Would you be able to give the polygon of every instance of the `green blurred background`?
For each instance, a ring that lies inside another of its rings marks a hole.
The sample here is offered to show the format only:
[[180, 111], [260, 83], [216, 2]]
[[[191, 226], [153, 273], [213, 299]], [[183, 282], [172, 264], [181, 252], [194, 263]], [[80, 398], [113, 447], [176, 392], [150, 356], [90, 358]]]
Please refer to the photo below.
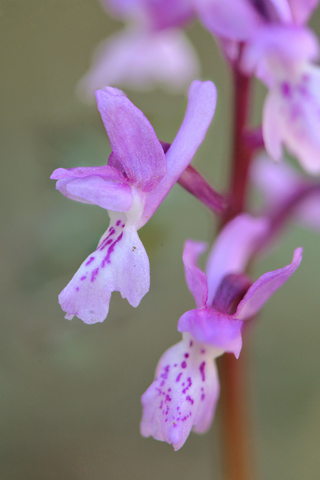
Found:
[[[221, 480], [221, 453], [219, 445], [219, 417], [207, 435], [191, 434], [183, 449], [175, 454], [169, 445], [140, 437], [139, 424], [141, 415], [140, 396], [152, 381], [156, 364], [163, 351], [180, 339], [175, 327], [179, 316], [194, 304], [185, 284], [181, 258], [183, 243], [187, 237], [211, 241], [214, 231], [211, 214], [177, 185], [153, 218], [140, 232], [151, 262], [151, 290], [137, 309], [131, 308], [117, 293], [113, 295], [108, 320], [102, 324], [87, 326], [77, 319], [66, 321], [57, 301], [57, 296], [84, 259], [95, 247], [108, 222], [107, 213], [100, 208], [69, 201], [57, 192], [49, 177], [54, 168], [104, 164], [110, 152], [110, 146], [96, 107], [82, 104], [75, 94], [75, 85], [88, 68], [94, 46], [120, 26], [106, 16], [96, 0], [2, 0], [0, 4], [1, 94], [1, 216], [3, 225], [1, 235], [2, 258], [0, 380], [0, 478], [6, 480], [79, 480], [184, 479]], [[277, 250], [259, 264], [254, 275], [288, 264], [295, 246], [305, 246], [303, 263], [291, 280], [269, 302], [248, 340], [248, 382], [250, 386], [252, 445], [259, 480], [320, 479], [320, 396], [319, 373], [320, 308], [319, 285], [320, 260], [318, 235], [295, 227]], [[211, 78], [218, 87], [218, 107], [213, 124], [193, 163], [213, 184], [223, 190], [226, 185], [230, 147], [231, 118], [230, 83], [227, 70], [209, 34], [195, 24], [187, 30], [203, 61], [203, 79]], [[172, 141], [183, 117], [186, 102], [185, 95], [172, 95], [159, 91], [143, 94], [126, 90], [131, 99], [150, 119], [160, 139]], [[256, 87], [255, 118], [259, 118], [263, 88]], [[319, 15], [315, 15], [312, 24], [319, 34]]]

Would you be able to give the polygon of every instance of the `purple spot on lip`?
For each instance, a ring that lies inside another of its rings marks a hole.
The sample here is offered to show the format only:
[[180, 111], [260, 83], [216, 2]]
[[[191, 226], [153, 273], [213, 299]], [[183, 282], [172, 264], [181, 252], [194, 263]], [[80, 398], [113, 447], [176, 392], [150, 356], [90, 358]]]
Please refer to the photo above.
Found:
[[187, 364], [184, 360], [181, 364], [181, 366], [184, 370], [186, 368]]
[[190, 357], [189, 356], [189, 353], [185, 353], [184, 356], [186, 358]]
[[189, 345], [191, 348], [193, 345], [193, 341], [191, 339]]
[[78, 292], [79, 291], [79, 287], [77, 287], [74, 289]]
[[116, 226], [119, 226], [121, 224], [121, 220], [119, 220], [116, 222]]
[[202, 402], [205, 398], [205, 394], [203, 392], [201, 396], [201, 400]]
[[189, 396], [188, 397], [187, 395], [186, 400], [190, 402], [192, 406], [194, 404], [194, 400]]
[[290, 97], [291, 95], [291, 87], [289, 83], [287, 82], [283, 82], [281, 86], [281, 91], [284, 97]]
[[91, 278], [91, 279], [92, 284], [95, 280], [97, 276], [99, 271], [99, 267], [98, 267], [92, 271]]
[[95, 259], [95, 257], [91, 256], [87, 262], [86, 262], [85, 266], [87, 266], [91, 264]]
[[107, 236], [102, 242], [99, 248], [100, 252], [101, 251], [108, 245], [113, 242], [112, 238], [111, 238], [115, 232], [115, 229], [112, 227], [111, 226], [110, 232]]
[[108, 251], [106, 256], [103, 260], [101, 264], [101, 266], [103, 269], [106, 263], [110, 263], [110, 257], [112, 253], [114, 250], [116, 243], [117, 243], [121, 240], [123, 236], [123, 232], [122, 232], [113, 243], [109, 246]]
[[205, 366], [205, 362], [202, 362], [199, 368], [201, 374], [202, 380], [203, 381], [205, 381], [205, 375], [204, 370]]
[[[182, 391], [182, 392], [184, 395], [187, 391], [192, 385], [191, 377], [188, 377], [187, 380], [188, 384]], [[184, 383], [181, 385], [184, 386]]]
[[182, 374], [182, 372], [180, 372], [177, 377], [176, 380], [176, 382], [179, 382], [181, 378]]
[[83, 276], [79, 279], [82, 281], [86, 279], [88, 277], [84, 276]]

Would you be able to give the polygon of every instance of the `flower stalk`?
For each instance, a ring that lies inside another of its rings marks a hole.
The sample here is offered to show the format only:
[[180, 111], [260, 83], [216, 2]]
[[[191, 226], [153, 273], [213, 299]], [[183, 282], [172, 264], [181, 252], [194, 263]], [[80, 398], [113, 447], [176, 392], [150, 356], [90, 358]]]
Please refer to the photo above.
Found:
[[[225, 476], [225, 480], [249, 480], [253, 478], [248, 436], [248, 418], [246, 392], [246, 385], [244, 378], [245, 362], [243, 352], [241, 358], [237, 359], [231, 355], [224, 355], [218, 359], [218, 364], [221, 386], [221, 396], [220, 409], [221, 415], [223, 443], [223, 456]], [[247, 141], [246, 132], [249, 113], [250, 87], [250, 78], [242, 73], [238, 67], [234, 64], [233, 69], [234, 98], [233, 141], [233, 160], [231, 174], [229, 201], [229, 207], [223, 218], [223, 225], [245, 210], [247, 196], [248, 176], [250, 163], [255, 147]]]

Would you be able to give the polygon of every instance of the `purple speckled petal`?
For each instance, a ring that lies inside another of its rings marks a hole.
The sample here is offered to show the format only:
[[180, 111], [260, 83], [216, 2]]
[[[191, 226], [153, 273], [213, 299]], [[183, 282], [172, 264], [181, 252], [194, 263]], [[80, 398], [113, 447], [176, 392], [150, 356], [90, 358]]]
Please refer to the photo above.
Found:
[[109, 137], [112, 150], [114, 154], [123, 167], [129, 183], [133, 184], [137, 188], [146, 192], [155, 188], [164, 176], [166, 172], [166, 159], [161, 145], [150, 123], [140, 110], [132, 104], [126, 96], [121, 91], [107, 86], [104, 90], [97, 90], [96, 95], [98, 108]]
[[289, 151], [296, 156], [298, 160], [308, 173], [315, 174], [320, 172], [320, 140], [319, 136], [320, 122], [320, 69], [312, 66], [305, 66], [294, 75], [276, 83], [269, 93], [265, 103], [263, 115], [263, 134], [267, 151], [276, 160], [280, 160], [282, 152], [282, 143], [286, 146]]
[[205, 243], [192, 241], [193, 240], [187, 240], [184, 245], [183, 258], [184, 265], [185, 269], [185, 276], [188, 287], [194, 298], [198, 309], [206, 305], [208, 293], [207, 279], [205, 274], [201, 271], [197, 265], [198, 257], [206, 250], [207, 246]]
[[62, 308], [67, 314], [65, 318], [70, 319], [75, 315], [88, 324], [102, 322], [108, 314], [110, 297], [113, 291], [119, 291], [123, 298], [127, 299], [132, 306], [137, 307], [144, 295], [148, 292], [150, 282], [149, 261], [147, 255], [134, 226], [125, 224], [126, 219], [125, 214], [112, 214], [109, 228], [102, 237], [97, 248], [83, 263], [72, 279], [59, 296], [59, 301]]
[[212, 308], [208, 307], [205, 308], [188, 311], [181, 316], [178, 323], [178, 331], [190, 333], [198, 342], [211, 346], [224, 352], [228, 352], [233, 353], [238, 359], [242, 345], [241, 331], [243, 323], [242, 321], [237, 320], [232, 316], [219, 312]]
[[110, 166], [103, 166], [101, 167], [84, 167], [68, 169], [60, 168], [54, 171], [50, 178], [57, 180], [56, 189], [60, 191], [62, 194], [71, 199], [83, 203], [99, 205], [103, 208], [118, 211], [127, 211], [132, 207], [133, 199], [131, 192], [131, 187], [127, 184], [125, 179], [118, 170]]
[[216, 240], [208, 258], [207, 267], [208, 286], [209, 290], [208, 299], [208, 305], [212, 304], [218, 287], [224, 276], [233, 273], [240, 273], [244, 272], [248, 261], [258, 241], [267, 233], [268, 221], [263, 218], [254, 218], [247, 214], [242, 214], [235, 218], [225, 226]]
[[284, 284], [299, 266], [302, 259], [302, 247], [295, 249], [292, 261], [290, 264], [280, 269], [264, 274], [251, 286], [241, 302], [239, 304], [234, 317], [241, 320], [245, 320], [252, 317], [257, 314], [262, 307], [273, 293]]
[[184, 340], [167, 350], [161, 358], [157, 367], [155, 380], [142, 396], [143, 414], [141, 425], [141, 434], [145, 437], [153, 436], [157, 440], [164, 441], [172, 445], [176, 451], [183, 446], [192, 428], [199, 433], [204, 433], [210, 426], [214, 415], [219, 393], [219, 384], [216, 366], [213, 360], [215, 353], [213, 349], [206, 348], [194, 340], [190, 336], [186, 336]]
[[191, 85], [189, 89], [189, 101], [184, 120], [175, 139], [166, 154], [167, 166], [166, 174], [158, 186], [153, 191], [148, 194], [148, 198], [138, 228], [141, 228], [150, 218], [162, 202], [182, 173], [186, 169], [204, 138], [213, 117], [215, 111], [217, 95], [215, 86], [211, 81], [201, 82], [196, 80]]

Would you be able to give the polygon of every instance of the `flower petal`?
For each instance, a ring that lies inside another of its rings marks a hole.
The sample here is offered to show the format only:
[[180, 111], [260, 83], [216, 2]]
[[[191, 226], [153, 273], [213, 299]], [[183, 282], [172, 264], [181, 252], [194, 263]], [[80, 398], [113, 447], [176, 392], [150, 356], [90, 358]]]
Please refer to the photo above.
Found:
[[110, 166], [103, 166], [101, 167], [84, 167], [68, 169], [60, 168], [55, 170], [50, 178], [57, 179], [56, 189], [70, 199], [84, 203], [99, 205], [103, 208], [118, 211], [127, 211], [132, 207], [133, 199], [130, 186], [126, 183], [125, 179], [118, 170]]
[[164, 153], [160, 143], [150, 123], [141, 111], [131, 103], [127, 97], [117, 89], [107, 87], [103, 90], [97, 90], [96, 95], [98, 108], [109, 137], [112, 150], [114, 154], [122, 165], [126, 174], [129, 183], [133, 184], [137, 188], [146, 192], [154, 189], [164, 176], [166, 171], [166, 162]]
[[266, 148], [268, 152], [275, 160], [279, 160], [281, 153], [281, 146], [282, 142], [290, 152], [294, 154], [307, 172], [313, 174], [320, 172], [320, 142], [318, 133], [320, 128], [320, 119], [319, 115], [320, 105], [320, 95], [319, 91], [320, 79], [320, 69], [312, 66], [305, 66], [292, 78], [288, 78], [276, 84], [270, 91], [266, 100], [263, 116], [263, 132]]
[[194, 298], [198, 309], [206, 305], [208, 293], [207, 278], [205, 274], [201, 271], [197, 265], [197, 261], [199, 256], [206, 250], [207, 246], [205, 243], [192, 241], [193, 240], [187, 240], [184, 245], [183, 258], [184, 265], [185, 269], [185, 276], [188, 287]]
[[204, 138], [213, 117], [215, 111], [217, 94], [216, 89], [213, 83], [209, 81], [203, 82], [196, 80], [191, 85], [189, 89], [189, 102], [183, 122], [175, 139], [166, 154], [167, 166], [167, 170], [165, 176], [156, 188], [148, 194], [148, 199], [138, 228], [141, 228], [149, 219], [162, 202], [182, 173], [186, 169]]
[[300, 265], [302, 258], [302, 247], [295, 249], [292, 261], [290, 264], [280, 269], [270, 272], [264, 274], [251, 286], [241, 302], [239, 304], [234, 317], [240, 320], [246, 320], [256, 315], [273, 293], [283, 285]]
[[227, 0], [221, 1], [213, 0], [198, 0], [196, 3], [200, 16], [201, 20], [208, 30], [214, 34], [225, 38], [237, 40], [245, 40], [251, 36], [261, 23], [261, 19], [256, 10], [248, 1], [244, 0]]
[[225, 226], [216, 240], [214, 245], [210, 253], [207, 264], [207, 273], [209, 293], [208, 296], [208, 305], [212, 304], [218, 287], [221, 282], [223, 277], [231, 273], [241, 273], [245, 271], [246, 265], [259, 239], [263, 237], [267, 230], [268, 226], [268, 221], [263, 218], [254, 218], [247, 214], [242, 214], [235, 218]]
[[133, 225], [125, 225], [126, 218], [124, 214], [116, 213], [110, 213], [111, 219], [109, 228], [102, 237], [95, 252], [88, 256], [72, 279], [59, 296], [59, 301], [62, 308], [67, 313], [66, 318], [71, 319], [75, 315], [88, 324], [102, 322], [108, 314], [110, 297], [113, 291], [119, 291], [123, 298], [127, 299], [132, 306], [137, 307], [143, 297], [149, 291], [150, 277], [148, 257]]
[[152, 29], [165, 29], [183, 25], [190, 21], [194, 15], [193, 0], [166, 0], [156, 1], [144, 0], [144, 4]]
[[274, 78], [283, 72], [290, 76], [292, 67], [298, 62], [313, 61], [317, 59], [319, 55], [319, 49], [318, 40], [315, 34], [309, 29], [293, 25], [267, 24], [259, 29], [255, 36], [252, 38], [244, 50], [243, 58], [241, 60], [242, 69], [249, 74], [255, 73], [266, 85], [271, 86], [273, 77]]
[[142, 396], [143, 414], [141, 425], [141, 434], [146, 437], [151, 436], [158, 440], [172, 444], [175, 450], [180, 449], [185, 442], [192, 428], [199, 433], [203, 433], [210, 427], [214, 414], [219, 394], [219, 384], [217, 370], [213, 360], [214, 354], [212, 350], [208, 353], [205, 348], [193, 340], [178, 343], [165, 352], [158, 363], [155, 380]]
[[209, 307], [205, 308], [188, 311], [181, 316], [178, 323], [178, 331], [183, 332], [187, 332], [193, 336], [197, 341], [203, 344], [208, 345], [221, 350], [221, 353], [226, 352], [234, 353], [234, 354], [238, 359], [242, 346], [241, 330], [242, 328], [243, 322], [237, 320], [232, 316], [219, 312], [212, 308]]

